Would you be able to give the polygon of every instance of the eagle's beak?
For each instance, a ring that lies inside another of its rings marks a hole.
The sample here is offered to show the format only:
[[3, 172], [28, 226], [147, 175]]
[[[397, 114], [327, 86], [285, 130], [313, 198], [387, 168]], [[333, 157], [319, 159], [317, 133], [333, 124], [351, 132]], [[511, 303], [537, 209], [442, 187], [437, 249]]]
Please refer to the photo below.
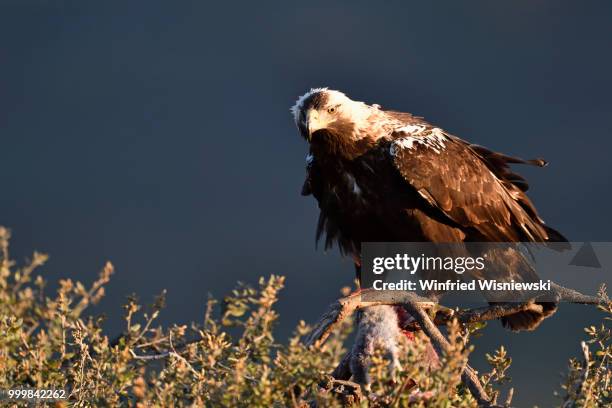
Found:
[[306, 123], [308, 131], [308, 139], [309, 143], [312, 139], [312, 136], [316, 131], [324, 128], [326, 126], [322, 122], [317, 111], [312, 109], [307, 112], [306, 117]]

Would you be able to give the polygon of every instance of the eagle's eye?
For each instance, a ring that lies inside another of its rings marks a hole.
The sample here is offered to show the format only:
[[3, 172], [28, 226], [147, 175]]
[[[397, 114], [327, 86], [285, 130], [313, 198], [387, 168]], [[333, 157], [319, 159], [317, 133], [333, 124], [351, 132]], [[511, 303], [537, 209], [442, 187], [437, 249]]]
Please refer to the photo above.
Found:
[[338, 107], [335, 106], [331, 107], [327, 109], [328, 113], [332, 114], [336, 112], [337, 108]]

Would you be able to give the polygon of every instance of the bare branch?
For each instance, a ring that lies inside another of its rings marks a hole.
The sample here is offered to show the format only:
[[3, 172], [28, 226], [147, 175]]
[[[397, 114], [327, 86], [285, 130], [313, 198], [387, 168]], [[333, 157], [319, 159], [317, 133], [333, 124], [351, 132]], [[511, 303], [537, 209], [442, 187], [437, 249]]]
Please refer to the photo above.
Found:
[[514, 393], [514, 388], [510, 388], [505, 402], [504, 407], [509, 408], [511, 405]]
[[[376, 291], [372, 289], [365, 289], [340, 299], [333, 303], [315, 325], [305, 340], [307, 346], [321, 347], [335, 326], [358, 309], [379, 305], [404, 305], [410, 302], [418, 302], [421, 307], [426, 309], [435, 308], [437, 312], [434, 319], [435, 325], [445, 325], [453, 318], [457, 318], [462, 324], [469, 324], [497, 319], [526, 310], [541, 311], [541, 306], [534, 302], [512, 303], [498, 303], [479, 308], [456, 311], [437, 304], [431, 300], [420, 296], [412, 292], [384, 291]], [[558, 300], [570, 303], [596, 305], [601, 303], [601, 298], [594, 296], [585, 295], [577, 291], [552, 283], [551, 288], [556, 294]], [[417, 331], [422, 330], [417, 322], [411, 322], [402, 329], [410, 331]]]
[[598, 305], [602, 303], [602, 299], [600, 297], [596, 296], [585, 295], [575, 290], [561, 286], [553, 282], [551, 285], [552, 290], [553, 290], [559, 295], [559, 299], [566, 302], [570, 303], [581, 304]]
[[[408, 311], [416, 320], [425, 334], [429, 337], [436, 351], [440, 355], [449, 355], [452, 351], [452, 346], [431, 320], [427, 314], [419, 304], [415, 302], [409, 302], [404, 305]], [[467, 363], [462, 374], [462, 380], [468, 387], [474, 397], [480, 405], [489, 406], [491, 400], [482, 386], [475, 372]]]
[[[532, 302], [527, 302], [523, 303], [498, 303], [484, 307], [457, 311], [446, 309], [438, 310], [433, 321], [437, 325], [445, 325], [455, 317], [461, 324], [470, 324], [497, 319], [523, 311], [530, 310], [540, 312], [542, 311], [542, 306]], [[416, 321], [412, 321], [402, 328], [408, 331], [420, 331], [421, 329], [419, 325]]]

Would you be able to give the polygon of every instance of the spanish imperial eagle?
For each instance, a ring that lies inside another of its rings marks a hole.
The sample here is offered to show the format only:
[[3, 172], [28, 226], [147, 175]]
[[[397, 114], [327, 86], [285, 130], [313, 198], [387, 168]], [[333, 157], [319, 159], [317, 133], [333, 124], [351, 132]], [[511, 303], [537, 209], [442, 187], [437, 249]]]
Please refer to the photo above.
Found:
[[[566, 238], [543, 222], [526, 193], [528, 186], [525, 179], [511, 170], [509, 165], [518, 163], [543, 166], [547, 163], [541, 159], [525, 160], [501, 154], [480, 146], [471, 144], [412, 114], [383, 109], [378, 105], [354, 101], [341, 92], [324, 88], [312, 89], [299, 98], [291, 110], [300, 133], [309, 143], [309, 153], [306, 160], [307, 175], [302, 190], [302, 195], [313, 195], [318, 202], [320, 213], [317, 229], [317, 240], [323, 238], [326, 249], [336, 243], [342, 253], [350, 255], [359, 269], [361, 242], [564, 242]], [[540, 311], [526, 311], [504, 318], [503, 324], [513, 330], [532, 330], [557, 307], [548, 304]]]

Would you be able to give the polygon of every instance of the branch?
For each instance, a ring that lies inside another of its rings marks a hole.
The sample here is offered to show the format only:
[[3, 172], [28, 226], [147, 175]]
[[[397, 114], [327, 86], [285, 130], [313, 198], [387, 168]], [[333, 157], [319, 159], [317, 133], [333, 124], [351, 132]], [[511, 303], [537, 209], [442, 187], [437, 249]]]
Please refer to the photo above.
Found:
[[[436, 312], [434, 320], [435, 325], [445, 325], [455, 317], [463, 324], [470, 324], [497, 319], [526, 310], [541, 311], [541, 306], [533, 302], [513, 303], [509, 302], [493, 304], [485, 307], [455, 311], [440, 305], [430, 299], [422, 297], [412, 292], [376, 291], [372, 289], [365, 289], [338, 300], [332, 304], [315, 325], [305, 340], [306, 345], [318, 348], [324, 343], [336, 325], [357, 310], [362, 308], [379, 305], [405, 305], [409, 302], [418, 302], [421, 307], [427, 309], [435, 308]], [[570, 303], [596, 305], [601, 304], [601, 298], [594, 296], [585, 295], [577, 291], [552, 283], [551, 288], [555, 293], [558, 300]], [[415, 321], [402, 328], [408, 331], [417, 331], [421, 330], [420, 324]]]
[[[581, 374], [580, 378], [576, 382], [574, 386], [574, 391], [568, 388], [568, 394], [561, 408], [567, 408], [574, 407], [576, 401], [580, 401], [580, 396], [585, 394], [585, 387], [587, 386], [587, 382], [589, 378], [589, 370], [591, 363], [589, 355], [589, 349], [587, 344], [583, 340], [581, 343], [581, 347], [583, 354], [584, 359], [582, 376]], [[586, 406], [587, 401], [584, 401], [584, 406]], [[574, 397], [570, 398], [573, 393]], [[588, 393], [586, 398], [588, 399]]]
[[[530, 310], [537, 312], [542, 312], [542, 306], [532, 302], [526, 302], [522, 303], [497, 303], [492, 305], [479, 308], [460, 310], [453, 310], [445, 309], [437, 311], [434, 319], [434, 323], [439, 326], [448, 324], [455, 317], [461, 324], [472, 324], [485, 321], [498, 319], [510, 315], [523, 311]], [[407, 331], [418, 331], [422, 330], [418, 322], [412, 321], [402, 328]]]
[[551, 289], [559, 296], [559, 300], [571, 303], [579, 304], [598, 305], [602, 303], [602, 299], [600, 297], [596, 296], [585, 295], [575, 290], [561, 286], [553, 282], [551, 284]]
[[169, 338], [169, 344], [170, 350], [165, 352], [149, 355], [137, 355], [130, 347], [129, 351], [132, 357], [137, 360], [146, 361], [151, 361], [170, 358], [173, 357], [182, 362], [192, 373], [196, 378], [201, 379], [201, 373], [195, 370], [193, 366], [189, 362], [189, 361], [179, 354], [174, 347], [172, 340], [172, 336], [170, 333]]
[[[417, 302], [412, 301], [405, 304], [406, 309], [415, 319], [419, 324], [423, 331], [430, 339], [438, 355], [449, 355], [452, 351], [452, 346], [431, 320], [427, 314]], [[463, 381], [468, 387], [471, 393], [480, 405], [489, 406], [491, 400], [482, 386], [475, 372], [467, 363], [461, 375]]]

